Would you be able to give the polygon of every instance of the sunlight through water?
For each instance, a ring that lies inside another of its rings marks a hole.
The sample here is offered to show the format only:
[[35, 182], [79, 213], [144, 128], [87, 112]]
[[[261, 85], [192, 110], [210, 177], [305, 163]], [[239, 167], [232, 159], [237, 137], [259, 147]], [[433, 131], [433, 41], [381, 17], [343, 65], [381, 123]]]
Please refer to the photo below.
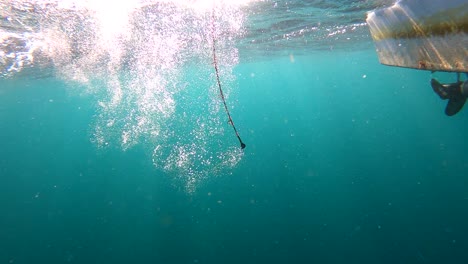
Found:
[[[3, 77], [26, 74], [33, 65], [47, 73], [51, 72], [88, 97], [95, 99], [97, 112], [91, 139], [101, 148], [116, 146], [126, 150], [140, 144], [150, 153], [154, 165], [184, 184], [187, 191], [192, 192], [203, 179], [230, 172], [242, 158], [243, 152], [238, 148], [226, 118], [218, 92], [214, 73], [212, 53], [213, 35], [216, 39], [217, 59], [225, 95], [231, 106], [235, 107], [235, 99], [230, 97], [236, 84], [232, 70], [238, 63], [238, 53], [233, 40], [243, 34], [244, 16], [240, 9], [247, 1], [187, 1], [173, 1], [15, 1], [1, 2], [2, 31], [0, 42], [2, 49], [1, 73]], [[85, 87], [80, 91], [77, 87]]]

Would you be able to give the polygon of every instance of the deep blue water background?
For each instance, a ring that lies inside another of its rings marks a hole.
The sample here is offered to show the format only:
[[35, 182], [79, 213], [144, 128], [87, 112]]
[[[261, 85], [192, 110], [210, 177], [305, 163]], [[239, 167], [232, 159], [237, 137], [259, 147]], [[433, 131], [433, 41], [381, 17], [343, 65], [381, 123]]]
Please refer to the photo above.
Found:
[[[58, 79], [16, 79], [0, 80], [0, 263], [406, 263], [467, 263], [468, 205], [468, 157], [466, 153], [467, 109], [450, 118], [443, 114], [445, 104], [430, 89], [430, 72], [388, 67], [379, 64], [373, 49], [361, 51], [324, 51], [295, 57], [293, 64], [288, 56], [241, 64], [235, 68], [236, 82], [232, 115], [247, 146], [243, 160], [233, 170], [231, 175], [212, 175], [190, 194], [154, 166], [143, 143], [127, 151], [114, 147], [102, 150], [92, 142], [90, 132], [96, 113], [96, 103], [91, 97], [79, 96]], [[440, 73], [440, 79], [454, 76]]]

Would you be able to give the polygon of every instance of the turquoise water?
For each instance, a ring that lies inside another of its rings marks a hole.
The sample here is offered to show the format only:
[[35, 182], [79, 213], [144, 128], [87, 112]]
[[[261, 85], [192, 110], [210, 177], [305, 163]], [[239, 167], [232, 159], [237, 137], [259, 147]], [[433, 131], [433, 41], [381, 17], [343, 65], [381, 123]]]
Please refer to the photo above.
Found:
[[[243, 153], [223, 111], [215, 86], [212, 64], [189, 64], [166, 82], [184, 86], [170, 96], [156, 89], [154, 100], [173, 101], [145, 113], [147, 97], [140, 97], [126, 76], [121, 83], [133, 88], [123, 90], [122, 106], [109, 107], [113, 93], [106, 92], [109, 87], [97, 82], [91, 85], [73, 82], [59, 74], [45, 77], [19, 75], [0, 79], [0, 176], [0, 263], [467, 263], [468, 179], [465, 172], [468, 168], [467, 143], [464, 136], [468, 129], [466, 108], [450, 119], [443, 113], [445, 103], [430, 89], [430, 72], [380, 66], [369, 38], [365, 48], [353, 49], [345, 48], [306, 52], [292, 49], [263, 58], [243, 60], [236, 64], [224, 63], [221, 76], [228, 92], [227, 102], [237, 128], [247, 146]], [[440, 80], [453, 80], [453, 74], [436, 73]], [[133, 121], [142, 117], [153, 120], [146, 125]], [[139, 115], [127, 115], [133, 109], [139, 109]], [[135, 136], [124, 139], [127, 132]]]

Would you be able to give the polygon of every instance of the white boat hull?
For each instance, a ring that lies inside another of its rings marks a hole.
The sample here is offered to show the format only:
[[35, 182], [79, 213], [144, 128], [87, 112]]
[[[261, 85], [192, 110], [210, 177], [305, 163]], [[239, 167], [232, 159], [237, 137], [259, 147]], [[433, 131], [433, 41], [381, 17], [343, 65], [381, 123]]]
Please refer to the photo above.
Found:
[[401, 0], [390, 7], [374, 11], [368, 14], [367, 21], [372, 37], [376, 46], [378, 56], [381, 63], [387, 65], [435, 71], [468, 72], [468, 0]]

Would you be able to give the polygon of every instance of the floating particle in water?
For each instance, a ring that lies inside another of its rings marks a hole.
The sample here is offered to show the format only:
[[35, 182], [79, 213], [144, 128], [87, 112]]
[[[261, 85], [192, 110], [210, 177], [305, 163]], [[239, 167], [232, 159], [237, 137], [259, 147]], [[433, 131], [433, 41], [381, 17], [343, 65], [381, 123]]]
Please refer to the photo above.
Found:
[[295, 62], [295, 58], [293, 54], [290, 54], [289, 59], [290, 57], [290, 62], [293, 63]]

